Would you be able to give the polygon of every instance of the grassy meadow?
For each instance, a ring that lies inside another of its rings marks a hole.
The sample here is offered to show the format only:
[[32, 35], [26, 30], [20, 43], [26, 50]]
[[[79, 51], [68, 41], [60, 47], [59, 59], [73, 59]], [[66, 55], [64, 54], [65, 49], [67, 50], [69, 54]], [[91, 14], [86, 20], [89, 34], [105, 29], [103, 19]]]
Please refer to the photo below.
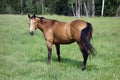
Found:
[[[93, 25], [94, 30], [92, 43], [97, 51], [96, 56], [92, 57], [91, 55], [89, 58], [87, 64], [87, 68], [86, 70], [82, 72], [81, 70], [83, 58], [81, 53], [76, 43], [75, 43], [68, 45], [61, 45], [61, 58], [62, 58], [61, 62], [57, 62], [57, 57], [55, 48], [53, 45], [52, 57], [52, 61], [50, 65], [47, 64], [47, 50], [45, 40], [44, 40], [42, 32], [38, 30], [35, 31], [35, 35], [31, 36], [28, 34], [29, 30], [28, 23], [28, 19], [27, 15], [0, 15], [0, 80], [120, 80], [120, 18], [116, 17], [98, 17], [90, 18], [82, 17], [79, 19], [85, 20], [89, 22]], [[45, 17], [51, 19], [55, 19], [66, 22], [74, 20], [79, 18], [61, 16], [53, 15], [42, 15]]]

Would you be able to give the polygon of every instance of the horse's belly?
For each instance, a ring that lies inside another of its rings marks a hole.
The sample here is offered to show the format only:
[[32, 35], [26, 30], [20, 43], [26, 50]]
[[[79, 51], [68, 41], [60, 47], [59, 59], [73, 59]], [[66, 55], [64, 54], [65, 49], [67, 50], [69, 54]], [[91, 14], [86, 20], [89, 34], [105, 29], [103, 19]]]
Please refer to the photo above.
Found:
[[68, 40], [63, 40], [59, 39], [61, 40], [56, 39], [52, 42], [55, 44], [69, 44], [74, 42], [76, 41], [72, 39]]

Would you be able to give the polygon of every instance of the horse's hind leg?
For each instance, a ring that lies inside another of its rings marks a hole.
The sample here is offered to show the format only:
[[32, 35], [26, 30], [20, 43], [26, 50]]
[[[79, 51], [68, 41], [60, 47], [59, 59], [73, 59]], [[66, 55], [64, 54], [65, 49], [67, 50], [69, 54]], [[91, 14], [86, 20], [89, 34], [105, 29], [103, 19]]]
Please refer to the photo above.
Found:
[[60, 44], [55, 44], [57, 53], [58, 59], [58, 61], [61, 61], [60, 54]]
[[83, 55], [84, 60], [83, 61], [82, 70], [85, 70], [86, 69], [86, 65], [88, 57], [88, 53], [86, 49], [85, 48], [81, 48], [81, 51]]
[[83, 55], [83, 59], [84, 57], [83, 61], [82, 70], [85, 70], [86, 69], [86, 65], [88, 57], [88, 55], [89, 55], [85, 46], [83, 45], [85, 44], [82, 44], [78, 43], [78, 44]]

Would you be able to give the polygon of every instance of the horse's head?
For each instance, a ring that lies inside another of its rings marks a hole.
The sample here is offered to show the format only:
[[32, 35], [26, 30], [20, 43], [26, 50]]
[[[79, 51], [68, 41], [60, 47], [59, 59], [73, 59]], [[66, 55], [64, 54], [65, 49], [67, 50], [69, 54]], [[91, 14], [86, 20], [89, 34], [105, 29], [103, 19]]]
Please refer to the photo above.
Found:
[[29, 30], [30, 35], [34, 35], [34, 32], [37, 28], [38, 23], [37, 22], [35, 14], [31, 16], [28, 14], [29, 21], [29, 25], [30, 31]]

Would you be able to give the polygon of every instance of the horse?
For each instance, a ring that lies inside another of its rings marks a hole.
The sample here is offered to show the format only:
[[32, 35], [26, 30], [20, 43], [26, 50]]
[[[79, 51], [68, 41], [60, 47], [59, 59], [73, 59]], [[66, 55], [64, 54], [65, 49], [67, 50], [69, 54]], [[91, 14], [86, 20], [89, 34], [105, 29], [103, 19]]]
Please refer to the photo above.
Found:
[[56, 50], [58, 58], [58, 61], [61, 61], [60, 52], [60, 45], [63, 44], [69, 44], [75, 42], [77, 43], [82, 53], [83, 57], [82, 70], [85, 70], [86, 69], [86, 65], [89, 54], [94, 54], [95, 51], [93, 46], [92, 45], [90, 41], [92, 38], [93, 29], [91, 23], [81, 20], [76, 20], [69, 22], [63, 22], [56, 20], [48, 19], [43, 17], [39, 17], [35, 15], [35, 14], [31, 16], [31, 15], [28, 14], [29, 22], [29, 34], [33, 36], [34, 35], [34, 31], [37, 29], [38, 29], [43, 32], [44, 37], [46, 42], [48, 53], [48, 63], [52, 62], [51, 61], [52, 46], [54, 45], [56, 46]]

